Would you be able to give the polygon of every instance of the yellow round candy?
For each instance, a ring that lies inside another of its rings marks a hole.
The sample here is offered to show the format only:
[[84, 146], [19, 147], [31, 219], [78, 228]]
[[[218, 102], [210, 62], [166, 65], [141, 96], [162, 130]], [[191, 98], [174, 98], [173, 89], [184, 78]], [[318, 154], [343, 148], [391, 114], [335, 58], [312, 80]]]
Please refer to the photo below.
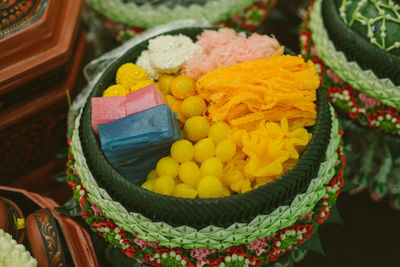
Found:
[[138, 81], [145, 80], [149, 80], [149, 78], [147, 74], [143, 69], [136, 65], [132, 63], [126, 63], [119, 67], [116, 74], [116, 83], [121, 85], [128, 89], [129, 89], [135, 85]]
[[221, 160], [218, 158], [215, 157], [208, 159], [203, 162], [200, 167], [201, 172], [203, 176], [207, 176], [222, 177], [223, 173], [223, 164]]
[[117, 85], [113, 85], [108, 87], [103, 93], [103, 97], [107, 97], [124, 96], [126, 95], [130, 92], [126, 88], [118, 84]]
[[180, 108], [182, 101], [176, 100], [173, 104], [172, 108], [171, 109], [178, 114], [178, 120], [185, 123], [186, 119], [182, 113]]
[[195, 162], [191, 161], [186, 161], [181, 164], [178, 172], [180, 180], [184, 183], [194, 188], [196, 188], [199, 181], [202, 177], [203, 176], [198, 166]]
[[223, 188], [223, 197], [227, 197], [231, 196], [232, 193], [231, 192], [228, 188], [224, 187]]
[[146, 178], [147, 181], [151, 180], [155, 180], [158, 176], [156, 169], [152, 169], [154, 170], [151, 170], [148, 174]]
[[177, 177], [179, 166], [178, 162], [174, 159], [170, 157], [162, 157], [158, 162], [156, 166], [156, 171], [159, 176], [169, 176], [173, 178]]
[[191, 96], [195, 94], [195, 84], [194, 80], [190, 77], [185, 75], [181, 75], [177, 77], [171, 82], [171, 92], [176, 98], [181, 99]]
[[169, 107], [172, 109], [174, 104], [177, 100], [174, 96], [170, 95], [165, 95], [165, 98]]
[[161, 92], [165, 95], [170, 94], [171, 92], [171, 84], [172, 82], [175, 78], [176, 77], [172, 75], [168, 75], [162, 74], [158, 82], [159, 84], [159, 88]]
[[152, 84], [153, 84], [155, 83], [151, 80], [142, 80], [140, 81], [139, 81], [132, 86], [129, 91], [132, 92], [133, 92], [146, 87]]
[[143, 188], [149, 191], [153, 191], [154, 190], [154, 186], [155, 180], [147, 180], [140, 186]]
[[195, 116], [202, 116], [207, 107], [205, 102], [202, 97], [198, 96], [190, 96], [183, 100], [183, 101], [181, 105], [181, 110], [183, 114], [186, 118], [189, 118]]
[[222, 140], [226, 139], [228, 135], [230, 130], [230, 126], [227, 123], [223, 122], [216, 122], [210, 126], [208, 134], [208, 137], [213, 138], [215, 144], [217, 144]]
[[169, 176], [160, 176], [155, 180], [154, 185], [153, 191], [156, 193], [169, 196], [172, 195], [173, 192], [175, 188], [175, 182], [173, 178]]
[[232, 170], [232, 171], [225, 173], [221, 178], [222, 183], [227, 187], [230, 188], [233, 183], [237, 181], [242, 180], [244, 179], [244, 175], [238, 170]]
[[224, 196], [224, 188], [220, 180], [217, 178], [213, 176], [204, 176], [199, 182], [197, 189], [199, 197], [200, 198], [219, 198]]
[[184, 127], [185, 134], [187, 138], [191, 141], [195, 142], [207, 137], [208, 132], [209, 128], [209, 124], [208, 120], [204, 117], [200, 116], [195, 116], [186, 120]]
[[209, 138], [204, 138], [196, 143], [194, 147], [194, 157], [196, 161], [200, 163], [210, 158], [214, 157], [215, 153], [215, 147], [213, 139]]
[[179, 162], [183, 162], [192, 160], [194, 155], [194, 148], [191, 142], [187, 140], [183, 139], [185, 140], [180, 140], [173, 143], [171, 147], [171, 157], [177, 161]]
[[220, 158], [223, 162], [226, 162], [232, 159], [236, 152], [236, 145], [232, 140], [228, 139], [223, 139], [225, 140], [222, 140], [217, 144], [215, 152], [216, 156], [216, 157]]
[[173, 195], [173, 196], [178, 197], [194, 199], [197, 195], [197, 190], [186, 184], [182, 183], [181, 183], [177, 185], [176, 186], [174, 190]]

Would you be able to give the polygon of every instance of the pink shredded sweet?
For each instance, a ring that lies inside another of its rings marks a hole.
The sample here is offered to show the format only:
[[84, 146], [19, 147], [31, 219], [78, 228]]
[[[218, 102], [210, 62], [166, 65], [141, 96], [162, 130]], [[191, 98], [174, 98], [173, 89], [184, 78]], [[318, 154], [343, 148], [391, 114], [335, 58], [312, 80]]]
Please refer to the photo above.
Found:
[[247, 38], [245, 33], [237, 33], [231, 29], [224, 28], [217, 31], [209, 30], [205, 30], [198, 38], [196, 44], [202, 47], [203, 52], [194, 54], [182, 68], [182, 72], [196, 80], [209, 71], [217, 69], [219, 67], [228, 67], [240, 62], [256, 60], [270, 57], [273, 54], [279, 50], [280, 45], [276, 39], [265, 35], [260, 35], [256, 33]]

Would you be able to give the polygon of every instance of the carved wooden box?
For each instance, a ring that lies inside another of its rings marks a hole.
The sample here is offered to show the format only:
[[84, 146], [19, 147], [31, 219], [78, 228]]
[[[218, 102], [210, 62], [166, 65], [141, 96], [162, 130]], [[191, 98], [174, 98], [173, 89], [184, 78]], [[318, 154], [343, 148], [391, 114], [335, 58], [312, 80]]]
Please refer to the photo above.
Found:
[[53, 0], [5, 0], [0, 2], [0, 178], [0, 184], [20, 186], [39, 192], [43, 192], [49, 189], [49, 174], [62, 167], [61, 161], [55, 161], [55, 154], [66, 146], [66, 116], [68, 108], [66, 93], [67, 88], [73, 96], [78, 89], [75, 86], [85, 46], [85, 37], [80, 28], [82, 0], [67, 1]]

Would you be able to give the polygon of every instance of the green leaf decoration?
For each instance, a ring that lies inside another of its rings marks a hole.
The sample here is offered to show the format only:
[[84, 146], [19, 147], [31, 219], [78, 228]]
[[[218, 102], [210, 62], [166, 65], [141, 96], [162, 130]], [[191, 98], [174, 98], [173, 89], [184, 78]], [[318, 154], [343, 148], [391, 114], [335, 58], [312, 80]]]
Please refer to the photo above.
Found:
[[344, 151], [346, 159], [346, 164], [349, 165], [350, 165], [359, 158], [360, 158], [360, 154], [354, 152], [352, 144], [349, 144], [344, 147]]
[[67, 182], [67, 176], [64, 170], [52, 176], [52, 181], [63, 183]]
[[326, 254], [324, 250], [323, 249], [320, 239], [319, 230], [318, 230], [313, 233], [313, 234], [305, 243], [300, 246], [302, 248], [304, 248], [310, 251], [312, 251], [325, 256]]
[[273, 267], [294, 267], [294, 263], [290, 255], [290, 253], [286, 253], [286, 254], [280, 257], [276, 262], [271, 264], [270, 266]]
[[301, 248], [297, 246], [294, 250], [291, 251], [291, 256], [292, 260], [296, 263], [300, 262], [307, 254], [308, 252], [308, 250], [304, 248]]
[[79, 204], [74, 197], [71, 197], [63, 206], [59, 207], [55, 207], [54, 209], [58, 212], [64, 215], [71, 217], [82, 217], [82, 212], [81, 208]]
[[360, 185], [354, 184], [356, 183], [351, 182], [349, 178], [345, 176], [344, 179], [344, 184], [341, 190], [342, 192], [346, 192], [356, 188]]
[[68, 147], [65, 147], [65, 148], [56, 153], [55, 156], [58, 159], [66, 159], [68, 156]]
[[338, 209], [336, 205], [333, 205], [330, 209], [331, 212], [328, 218], [325, 222], [326, 223], [344, 224], [346, 223], [342, 220], [342, 219], [339, 213]]

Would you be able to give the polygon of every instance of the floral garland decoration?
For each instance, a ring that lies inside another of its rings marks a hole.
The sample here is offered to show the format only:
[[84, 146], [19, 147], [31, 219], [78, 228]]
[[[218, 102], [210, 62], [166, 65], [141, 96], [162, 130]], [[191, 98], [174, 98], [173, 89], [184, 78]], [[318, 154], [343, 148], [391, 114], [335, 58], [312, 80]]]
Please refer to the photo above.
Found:
[[309, 59], [313, 61], [319, 74], [322, 86], [328, 90], [329, 101], [352, 119], [357, 120], [361, 125], [384, 131], [396, 135], [400, 135], [400, 111], [397, 109], [384, 104], [378, 100], [369, 96], [368, 95], [353, 88], [344, 81], [331, 69], [321, 60], [315, 48], [309, 23], [309, 19], [313, 6], [311, 6], [306, 15], [300, 27], [300, 37], [301, 53], [305, 59]]
[[[145, 263], [156, 267], [167, 266], [184, 266], [195, 267], [208, 266], [212, 267], [217, 266], [259, 266], [263, 264], [276, 261], [281, 256], [287, 252], [293, 250], [297, 244], [302, 244], [309, 238], [328, 217], [330, 213], [330, 208], [334, 205], [343, 185], [343, 170], [345, 166], [345, 161], [342, 144], [340, 144], [336, 151], [339, 157], [335, 167], [336, 177], [332, 178], [329, 183], [324, 185], [325, 189], [325, 194], [321, 200], [317, 202], [313, 210], [303, 216], [300, 216], [295, 224], [280, 230], [272, 235], [253, 241], [250, 243], [231, 247], [223, 250], [200, 248], [187, 250], [176, 248], [161, 248], [157, 242], [147, 242], [137, 237], [137, 234], [133, 234], [122, 230], [112, 220], [108, 219], [98, 207], [90, 201], [88, 193], [80, 182], [80, 178], [74, 167], [74, 161], [70, 148], [66, 172], [69, 186], [73, 189], [74, 198], [79, 202], [83, 214], [83, 218], [93, 231], [117, 248], [121, 250], [123, 254], [140, 263]], [[341, 130], [339, 135], [344, 135]], [[70, 144], [71, 140], [67, 142]]]

